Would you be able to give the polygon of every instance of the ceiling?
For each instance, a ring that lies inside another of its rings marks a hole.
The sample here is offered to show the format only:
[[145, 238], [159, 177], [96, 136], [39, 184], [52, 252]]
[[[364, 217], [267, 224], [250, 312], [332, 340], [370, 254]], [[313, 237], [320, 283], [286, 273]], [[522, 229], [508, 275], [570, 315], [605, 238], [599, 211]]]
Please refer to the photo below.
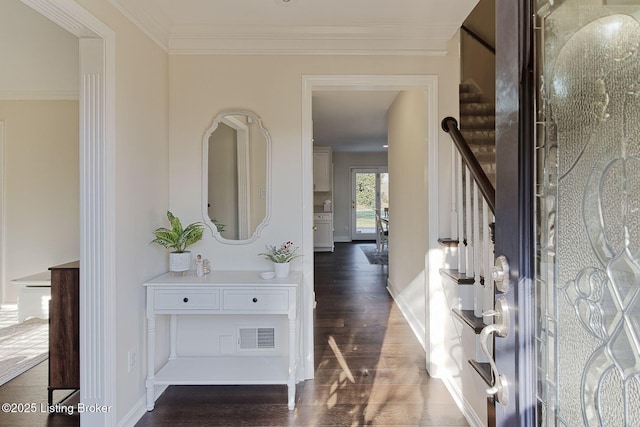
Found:
[[[446, 45], [479, 0], [109, 0], [114, 5], [169, 54], [263, 54], [380, 55], [445, 55]], [[337, 151], [381, 151], [387, 135], [386, 111], [398, 92], [376, 91], [360, 91], [338, 92], [314, 92], [313, 104], [314, 140], [317, 145], [331, 146]]]
[[397, 95], [399, 91], [355, 91], [328, 91], [314, 92], [312, 100], [313, 128], [313, 137], [315, 145], [332, 147], [333, 151], [358, 152], [381, 152], [386, 150], [384, 146], [387, 142], [387, 121], [386, 114], [389, 107]]

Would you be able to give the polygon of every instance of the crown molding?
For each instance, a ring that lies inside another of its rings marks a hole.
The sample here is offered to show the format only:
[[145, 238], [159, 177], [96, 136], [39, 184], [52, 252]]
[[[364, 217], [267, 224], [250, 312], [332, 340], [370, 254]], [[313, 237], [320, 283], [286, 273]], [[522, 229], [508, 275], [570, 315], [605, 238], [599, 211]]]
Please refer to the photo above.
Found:
[[245, 25], [174, 24], [152, 0], [109, 0], [111, 4], [168, 54], [228, 54], [273, 55], [284, 54], [307, 55], [428, 55], [440, 56], [447, 54], [447, 43], [458, 29], [460, 25], [415, 25], [383, 24], [352, 26], [301, 26]]
[[136, 2], [122, 2], [118, 0], [109, 0], [112, 5], [117, 9], [162, 49], [168, 53], [168, 48], [171, 28], [172, 24], [171, 20], [154, 5], [152, 0], [140, 0]]
[[190, 26], [175, 26], [169, 37], [169, 54], [297, 54], [380, 55], [443, 55], [447, 53], [447, 42], [454, 35], [458, 28], [454, 26], [418, 26], [382, 25], [343, 27], [328, 26], [316, 27], [244, 26], [233, 26], [229, 25], [219, 26], [194, 25]]
[[79, 100], [79, 91], [67, 91], [45, 90], [34, 90], [12, 91], [4, 91], [0, 90], [0, 100], [6, 101], [11, 100]]

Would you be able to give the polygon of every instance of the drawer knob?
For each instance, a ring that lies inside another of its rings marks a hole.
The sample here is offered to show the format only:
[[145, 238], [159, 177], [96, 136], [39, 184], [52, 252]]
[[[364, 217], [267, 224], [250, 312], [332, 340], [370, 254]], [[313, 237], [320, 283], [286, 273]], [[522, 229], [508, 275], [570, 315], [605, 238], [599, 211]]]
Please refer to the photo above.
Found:
[[183, 297], [183, 302], [186, 303], [190, 300], [186, 297], [184, 299]]
[[257, 303], [258, 299], [254, 297], [252, 300], [254, 303]]

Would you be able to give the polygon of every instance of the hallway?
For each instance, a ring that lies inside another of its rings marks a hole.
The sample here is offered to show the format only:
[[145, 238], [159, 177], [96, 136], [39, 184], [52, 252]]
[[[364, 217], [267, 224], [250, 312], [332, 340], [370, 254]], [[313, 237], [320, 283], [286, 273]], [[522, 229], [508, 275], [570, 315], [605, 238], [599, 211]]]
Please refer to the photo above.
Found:
[[468, 425], [440, 380], [430, 379], [426, 373], [424, 352], [386, 290], [387, 265], [370, 265], [359, 244], [338, 243], [334, 252], [315, 253], [315, 275], [317, 307], [315, 314], [315, 379], [297, 384], [296, 410], [287, 411], [286, 386], [172, 386], [157, 400], [155, 410], [146, 414], [138, 423], [137, 427], [168, 426], [346, 426], [362, 425], [401, 426], [463, 426]]

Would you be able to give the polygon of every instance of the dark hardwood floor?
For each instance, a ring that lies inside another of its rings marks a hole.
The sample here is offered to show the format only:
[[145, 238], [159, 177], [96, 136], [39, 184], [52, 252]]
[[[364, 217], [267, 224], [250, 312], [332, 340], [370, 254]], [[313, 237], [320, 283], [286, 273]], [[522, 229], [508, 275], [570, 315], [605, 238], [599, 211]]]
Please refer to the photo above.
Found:
[[[315, 379], [298, 383], [295, 411], [287, 410], [287, 392], [285, 386], [171, 386], [159, 398], [153, 411], [146, 413], [136, 426], [346, 426], [367, 425], [390, 426], [468, 426], [441, 381], [429, 377], [426, 371], [424, 352], [386, 290], [387, 265], [370, 265], [358, 244], [337, 243], [335, 253], [316, 253], [315, 258], [315, 279], [317, 307], [315, 311]], [[46, 402], [46, 362], [0, 388], [0, 402], [31, 402], [37, 399]], [[1, 413], [0, 425], [58, 426], [77, 425], [77, 416], [57, 415], [15, 416]]]
[[[75, 393], [61, 405], [68, 409], [66, 413], [49, 413], [47, 391], [48, 379], [48, 361], [46, 360], [36, 366], [8, 382], [0, 387], [0, 401], [2, 405], [9, 404], [9, 412], [3, 405], [0, 414], [0, 426], [18, 427], [22, 426], [37, 427], [43, 426], [62, 427], [74, 427], [80, 425], [80, 417], [76, 410], [73, 410], [78, 401], [78, 393]], [[54, 402], [59, 401], [67, 396], [69, 392], [62, 390], [54, 393]]]

